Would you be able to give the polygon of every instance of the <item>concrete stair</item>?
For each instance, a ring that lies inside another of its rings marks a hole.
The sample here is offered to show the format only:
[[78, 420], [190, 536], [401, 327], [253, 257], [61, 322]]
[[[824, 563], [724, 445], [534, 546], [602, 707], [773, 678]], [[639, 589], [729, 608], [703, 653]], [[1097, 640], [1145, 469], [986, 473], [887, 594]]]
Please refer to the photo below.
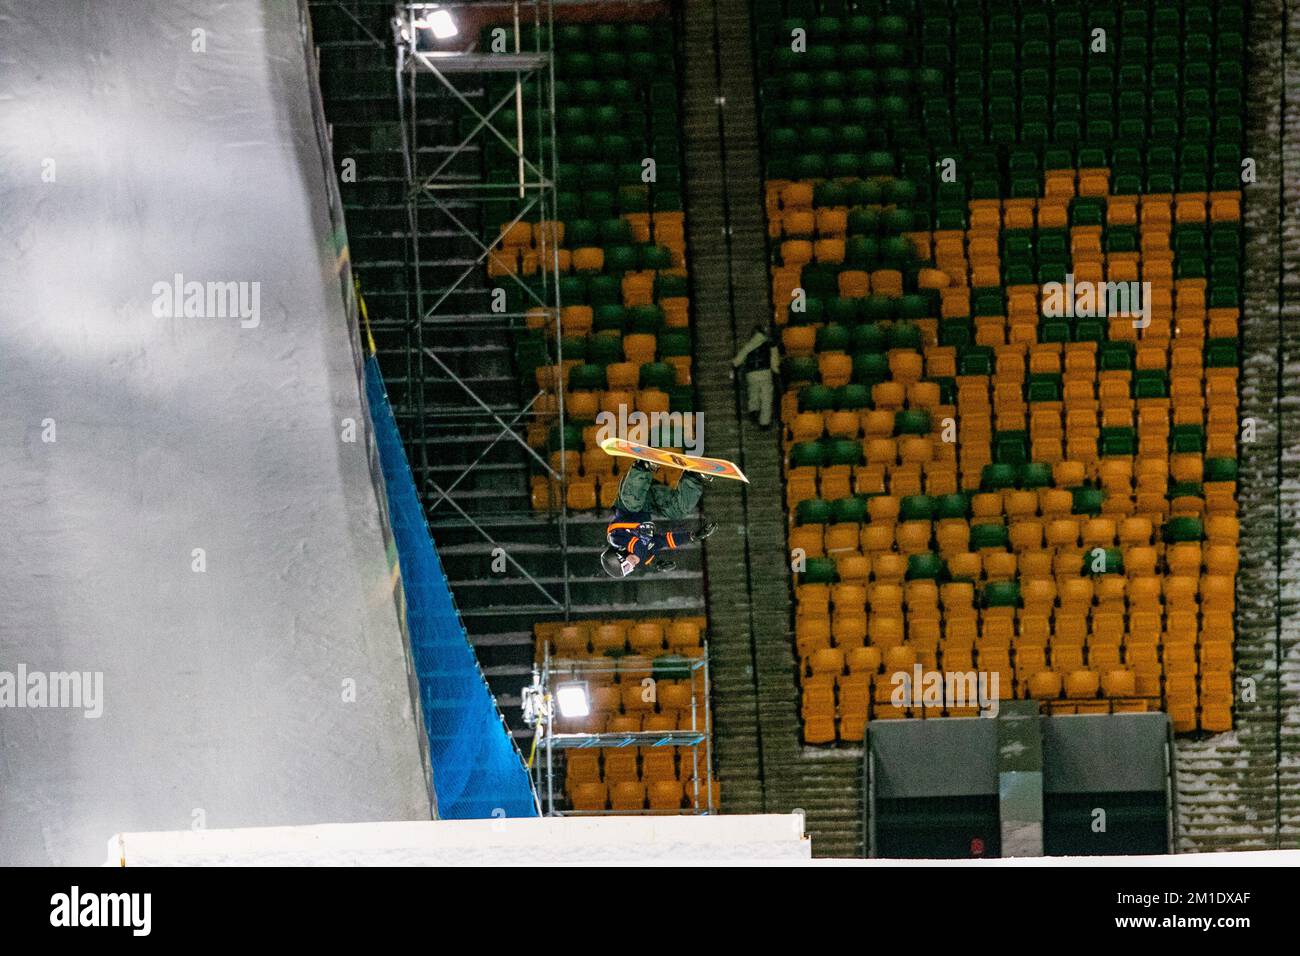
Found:
[[[688, 239], [691, 249], [696, 336], [695, 377], [704, 426], [706, 454], [735, 461], [750, 475], [754, 464], [744, 457], [729, 371], [735, 347], [729, 277], [730, 259], [726, 243], [727, 218], [721, 157], [721, 128], [716, 93], [712, 3], [688, 0], [682, 19], [685, 72], [683, 103]], [[754, 487], [716, 482], [706, 494], [705, 509], [720, 527], [705, 549], [709, 602], [715, 750], [725, 812], [754, 813], [764, 809], [759, 717], [757, 710], [748, 563], [746, 502]]]
[[770, 316], [764, 210], [754, 89], [749, 5], [743, 0], [686, 0], [683, 21], [686, 70], [685, 99], [688, 221], [693, 252], [697, 325], [697, 379], [709, 454], [738, 461], [752, 482], [738, 493], [712, 490], [707, 507], [727, 536], [710, 543], [706, 557], [714, 664], [716, 748], [724, 781], [724, 809], [730, 812], [806, 812], [815, 855], [855, 856], [861, 854], [861, 752], [805, 749], [801, 744], [790, 604], [790, 586], [779, 440], [776, 430], [763, 431], [738, 413], [740, 392], [731, 375], [731, 358], [756, 324]]

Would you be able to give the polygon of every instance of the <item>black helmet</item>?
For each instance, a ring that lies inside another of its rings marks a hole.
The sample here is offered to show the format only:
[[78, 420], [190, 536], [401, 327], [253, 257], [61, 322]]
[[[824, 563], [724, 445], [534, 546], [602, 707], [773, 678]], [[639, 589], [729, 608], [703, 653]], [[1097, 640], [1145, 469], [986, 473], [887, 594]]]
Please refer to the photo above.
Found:
[[600, 559], [601, 567], [608, 576], [615, 578], [622, 578], [632, 571], [632, 566], [625, 565], [625, 556], [617, 549], [610, 545], [601, 554]]

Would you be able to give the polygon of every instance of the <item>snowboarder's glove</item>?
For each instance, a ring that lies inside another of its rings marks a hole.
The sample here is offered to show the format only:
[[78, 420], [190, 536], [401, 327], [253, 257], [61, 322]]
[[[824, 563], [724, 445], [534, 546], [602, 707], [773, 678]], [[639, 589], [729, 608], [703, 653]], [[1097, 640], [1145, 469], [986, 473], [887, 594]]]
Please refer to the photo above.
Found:
[[647, 521], [639, 524], [636, 530], [637, 537], [647, 540], [651, 539], [655, 536], [656, 528], [653, 521]]
[[649, 569], [658, 572], [670, 572], [676, 570], [677, 567], [676, 562], [664, 559], [658, 559], [649, 565]]
[[691, 532], [690, 538], [692, 542], [696, 542], [701, 541], [711, 536], [717, 529], [717, 524], [713, 521], [707, 521], [702, 524], [698, 530]]
[[660, 467], [658, 463], [638, 459], [633, 462], [632, 468], [652, 472], [656, 472]]

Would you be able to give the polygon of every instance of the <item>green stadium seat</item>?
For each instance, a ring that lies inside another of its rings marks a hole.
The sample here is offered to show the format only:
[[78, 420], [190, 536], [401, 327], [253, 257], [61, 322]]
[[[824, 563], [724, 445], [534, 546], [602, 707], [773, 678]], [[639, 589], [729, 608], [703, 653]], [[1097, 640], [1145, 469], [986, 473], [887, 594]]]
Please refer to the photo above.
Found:
[[861, 462], [863, 455], [862, 445], [858, 442], [848, 439], [834, 439], [829, 442], [827, 453], [827, 464], [832, 465], [855, 465]]
[[1238, 464], [1236, 459], [1226, 458], [1217, 458], [1205, 460], [1204, 477], [1205, 482], [1236, 482], [1238, 474]]
[[[819, 370], [816, 359], [809, 357], [784, 357], [782, 361], [781, 369], [783, 381], [788, 385], [814, 381], [818, 378]], [[855, 376], [856, 374], [856, 360], [855, 362]]]
[[943, 569], [943, 562], [939, 555], [932, 552], [925, 552], [909, 555], [907, 563], [906, 580], [936, 580], [941, 576]]
[[[834, 561], [829, 558], [806, 558], [806, 564], [800, 578], [803, 583], [814, 584], [831, 584], [836, 582], [838, 578]], [[825, 523], [823, 522], [806, 522], [810, 523]]]
[[798, 503], [796, 510], [796, 520], [798, 524], [826, 524], [830, 522], [832, 511], [830, 503], [817, 499], [808, 499]]
[[603, 390], [606, 386], [605, 366], [601, 365], [581, 364], [573, 367], [570, 371], [570, 388], [574, 390]]
[[834, 390], [821, 385], [811, 385], [799, 392], [799, 406], [801, 411], [826, 411], [834, 408]]
[[642, 364], [639, 373], [639, 384], [641, 388], [650, 388], [667, 390], [676, 384], [676, 371], [673, 366], [662, 362]]
[[1025, 489], [1036, 489], [1050, 487], [1052, 483], [1051, 466], [1044, 463], [1028, 462], [1020, 466], [1018, 486]]
[[1004, 550], [1008, 548], [1009, 542], [1008, 530], [1005, 525], [997, 524], [981, 524], [972, 526], [970, 536], [970, 547], [972, 551], [979, 551], [987, 548]]
[[1083, 514], [1095, 516], [1100, 514], [1104, 500], [1104, 492], [1100, 489], [1085, 487], [1072, 489], [1072, 514]]
[[848, 523], [863, 523], [866, 519], [866, 503], [864, 499], [857, 497], [850, 497], [837, 500], [831, 503], [830, 521], [837, 524]]
[[964, 494], [958, 492], [939, 496], [936, 500], [934, 519], [939, 521], [955, 519], [962, 520], [967, 519], [969, 512], [969, 498]]
[[808, 467], [819, 467], [825, 463], [827, 459], [826, 449], [819, 441], [797, 443], [791, 448], [790, 459], [791, 468]]
[[1163, 528], [1162, 534], [1163, 540], [1169, 543], [1190, 542], [1199, 542], [1204, 538], [1202, 522], [1198, 519], [1191, 517], [1175, 517], [1168, 520]]
[[928, 412], [921, 410], [900, 410], [895, 413], [894, 432], [898, 435], [925, 435], [931, 432], [931, 420]]
[[926, 495], [911, 495], [901, 499], [899, 511], [899, 521], [930, 521], [934, 514], [935, 506], [934, 499]]
[[834, 405], [835, 409], [852, 411], [871, 407], [872, 402], [870, 390], [867, 386], [857, 383], [850, 383], [834, 389]]
[[889, 368], [888, 357], [881, 353], [860, 353], [854, 355], [852, 361], [853, 377], [856, 383], [869, 386], [886, 380], [889, 376]]
[[1016, 466], [1011, 463], [997, 463], [984, 466], [981, 473], [980, 488], [986, 491], [993, 491], [1015, 487], [1016, 480]]
[[1015, 581], [1007, 581], [1003, 582], [991, 582], [986, 585], [983, 592], [985, 607], [1017, 607], [1020, 602], [1020, 584]]

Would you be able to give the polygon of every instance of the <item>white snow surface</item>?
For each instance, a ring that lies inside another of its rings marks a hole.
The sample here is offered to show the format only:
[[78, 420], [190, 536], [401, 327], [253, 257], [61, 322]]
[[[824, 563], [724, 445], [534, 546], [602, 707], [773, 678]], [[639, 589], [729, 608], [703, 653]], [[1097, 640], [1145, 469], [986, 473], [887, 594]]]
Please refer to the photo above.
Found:
[[802, 811], [789, 814], [677, 816], [581, 816], [522, 819], [469, 820], [116, 834], [108, 843], [104, 866], [552, 866], [628, 865], [637, 867], [698, 865], [904, 867], [1133, 867], [1296, 866], [1300, 861], [1300, 851], [1277, 851], [1167, 855], [1080, 857], [1031, 857], [985, 860], [813, 859]]
[[[367, 464], [364, 405], [335, 267], [321, 149], [316, 136], [297, 3], [247, 0], [0, 0], [0, 672], [102, 672], [103, 714], [89, 720], [79, 708], [0, 708], [0, 864], [98, 864], [107, 834], [123, 831], [429, 819], [430, 804], [377, 495]], [[178, 273], [187, 281], [260, 283], [260, 325], [245, 329], [238, 318], [156, 318], [153, 287]], [[344, 418], [358, 422], [358, 441], [340, 441]], [[194, 52], [195, 30], [205, 30], [206, 52]], [[207, 570], [192, 569], [201, 547]]]
[[488, 866], [685, 865], [715, 863], [738, 865], [807, 863], [811, 860], [811, 843], [805, 832], [803, 813], [771, 814], [581, 816], [334, 825], [301, 827], [116, 834], [108, 843], [105, 866]]

